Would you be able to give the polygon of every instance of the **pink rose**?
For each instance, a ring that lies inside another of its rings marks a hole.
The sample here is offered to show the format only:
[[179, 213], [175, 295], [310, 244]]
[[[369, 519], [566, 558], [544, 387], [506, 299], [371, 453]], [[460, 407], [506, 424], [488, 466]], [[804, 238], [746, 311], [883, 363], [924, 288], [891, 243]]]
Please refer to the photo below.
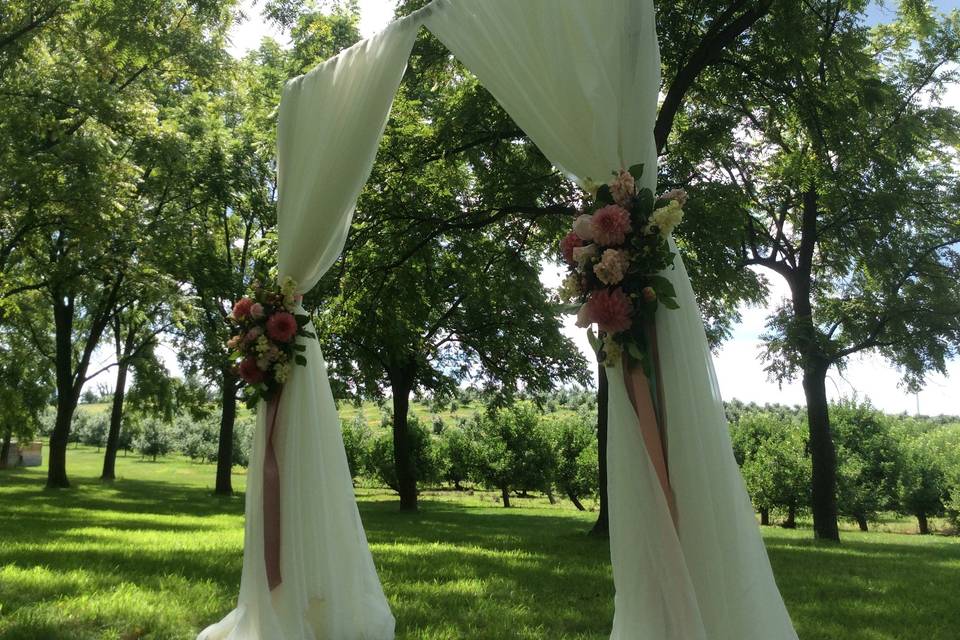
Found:
[[575, 263], [582, 266], [597, 254], [597, 245], [593, 244], [583, 246], [574, 248], [573, 253], [573, 259]]
[[261, 327], [253, 327], [245, 334], [244, 339], [246, 342], [251, 343], [257, 340], [263, 333]]
[[633, 310], [631, 302], [621, 288], [611, 290], [602, 289], [593, 293], [587, 303], [589, 315], [593, 321], [597, 323], [600, 330], [612, 334], [618, 333], [628, 329], [632, 326], [631, 314]]
[[621, 169], [614, 178], [608, 184], [615, 202], [620, 205], [626, 205], [633, 197], [636, 193], [635, 179], [628, 171]]
[[265, 313], [263, 306], [259, 303], [254, 303], [250, 309], [250, 314], [253, 319], [260, 319], [264, 317]]
[[576, 263], [573, 257], [573, 251], [575, 248], [583, 245], [583, 240], [573, 232], [569, 232], [563, 239], [560, 244], [561, 252], [565, 261], [571, 265], [577, 264]]
[[585, 241], [589, 241], [593, 240], [593, 233], [592, 216], [584, 214], [576, 218], [573, 229], [574, 233], [580, 238]]
[[250, 298], [243, 297], [233, 305], [232, 315], [239, 320], [243, 319], [249, 316], [253, 302]]
[[629, 212], [619, 205], [609, 205], [597, 211], [593, 216], [593, 221], [594, 240], [603, 246], [614, 246], [623, 244], [626, 238], [626, 234], [631, 231], [630, 217]]
[[239, 373], [242, 379], [249, 384], [255, 384], [263, 381], [264, 377], [264, 372], [257, 366], [257, 362], [255, 358], [249, 357], [243, 360], [239, 366]]
[[298, 328], [297, 322], [295, 318], [292, 314], [285, 312], [279, 312], [271, 316], [267, 322], [267, 334], [273, 341], [284, 343], [288, 342], [296, 335]]

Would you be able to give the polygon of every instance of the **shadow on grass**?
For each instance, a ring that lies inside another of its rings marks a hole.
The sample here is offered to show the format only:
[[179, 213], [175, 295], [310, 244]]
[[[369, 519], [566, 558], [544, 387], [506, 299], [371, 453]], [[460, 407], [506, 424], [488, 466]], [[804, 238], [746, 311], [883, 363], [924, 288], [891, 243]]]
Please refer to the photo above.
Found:
[[[127, 479], [106, 486], [89, 479], [70, 491], [45, 491], [37, 486], [37, 474], [3, 472], [0, 480], [0, 640], [115, 639], [138, 629], [151, 638], [187, 638], [234, 607], [242, 561], [242, 498], [220, 499], [207, 489], [173, 482]], [[543, 508], [507, 509], [424, 499], [419, 514], [400, 513], [395, 502], [374, 498], [360, 501], [360, 510], [382, 581], [397, 619], [398, 639], [442, 640], [516, 638], [607, 638], [612, 618], [613, 590], [607, 542], [586, 536], [592, 522], [578, 514]], [[766, 531], [767, 544], [779, 583], [802, 640], [948, 640], [960, 626], [960, 543], [885, 535], [856, 537], [838, 545], [827, 545], [779, 531]]]

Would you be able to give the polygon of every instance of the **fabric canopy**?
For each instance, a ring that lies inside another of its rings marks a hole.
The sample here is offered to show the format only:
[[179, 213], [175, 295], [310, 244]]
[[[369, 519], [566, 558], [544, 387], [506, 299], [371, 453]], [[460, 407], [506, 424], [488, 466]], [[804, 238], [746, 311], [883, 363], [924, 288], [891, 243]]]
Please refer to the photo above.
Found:
[[[345, 243], [357, 198], [373, 166], [377, 148], [419, 27], [425, 25], [471, 70], [551, 162], [586, 188], [607, 179], [612, 170], [644, 162], [643, 187], [656, 188], [656, 153], [653, 136], [659, 86], [659, 57], [652, 0], [438, 0], [286, 84], [281, 101], [279, 127], [279, 271], [309, 290], [335, 262]], [[676, 529], [651, 465], [621, 375], [610, 372], [608, 463], [612, 560], [616, 590], [612, 638], [639, 640], [788, 640], [797, 638], [776, 586], [752, 510], [734, 459], [702, 322], [681, 258], [665, 274], [677, 289], [681, 310], [658, 314], [670, 473], [679, 512]], [[281, 473], [281, 585], [270, 593], [264, 569], [261, 501], [266, 412], [261, 408], [249, 474], [244, 568], [238, 606], [231, 614], [199, 635], [203, 640], [381, 640], [393, 637], [394, 622], [378, 580], [356, 508], [336, 411], [319, 346], [309, 343], [307, 368], [298, 367], [284, 391], [278, 412], [276, 450]]]

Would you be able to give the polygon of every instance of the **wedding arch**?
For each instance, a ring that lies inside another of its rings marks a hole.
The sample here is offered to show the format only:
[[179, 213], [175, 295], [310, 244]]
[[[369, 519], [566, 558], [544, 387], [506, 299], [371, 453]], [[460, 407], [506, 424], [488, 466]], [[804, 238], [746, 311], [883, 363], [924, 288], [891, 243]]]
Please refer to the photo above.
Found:
[[[346, 240], [357, 198], [370, 173], [391, 106], [420, 26], [428, 28], [481, 82], [550, 161], [586, 189], [618, 168], [644, 163], [643, 186], [655, 190], [657, 158], [653, 135], [660, 76], [653, 0], [437, 0], [286, 84], [281, 98], [278, 137], [279, 203], [279, 273], [298, 282], [301, 293], [309, 291], [338, 258]], [[683, 263], [679, 257], [662, 275], [675, 287], [680, 310], [657, 314], [656, 329], [664, 412], [669, 491], [663, 491], [622, 371], [609, 367], [608, 478], [611, 556], [616, 592], [612, 640], [789, 640], [797, 637], [775, 583], [758, 527], [732, 452], [723, 409], [700, 314]], [[377, 575], [356, 505], [337, 415], [319, 343], [306, 341], [306, 367], [296, 367], [273, 407], [261, 402], [248, 476], [244, 559], [238, 605], [226, 618], [201, 632], [201, 640], [386, 640], [394, 637], [394, 620]]]

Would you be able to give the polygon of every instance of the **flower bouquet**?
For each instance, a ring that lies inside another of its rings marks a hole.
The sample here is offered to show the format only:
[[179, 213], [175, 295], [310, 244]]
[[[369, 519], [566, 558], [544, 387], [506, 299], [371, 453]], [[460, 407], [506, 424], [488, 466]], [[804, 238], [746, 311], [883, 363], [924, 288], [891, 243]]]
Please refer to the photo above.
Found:
[[561, 241], [561, 252], [570, 272], [561, 286], [560, 295], [565, 311], [577, 314], [577, 325], [583, 327], [598, 324], [599, 336], [590, 333], [591, 342], [606, 365], [614, 365], [626, 353], [629, 365], [640, 364], [649, 378], [653, 370], [648, 331], [660, 306], [677, 310], [676, 292], [669, 280], [657, 274], [672, 266], [675, 255], [670, 248], [667, 237], [682, 220], [686, 193], [675, 189], [656, 198], [648, 188], [638, 189], [636, 183], [643, 173], [643, 165], [614, 172], [612, 181], [597, 188], [593, 204], [575, 220], [573, 230]]
[[247, 403], [252, 409], [261, 399], [269, 401], [275, 398], [290, 375], [293, 364], [306, 365], [305, 346], [296, 342], [296, 337], [316, 338], [315, 334], [305, 331], [310, 316], [296, 311], [303, 296], [295, 295], [296, 283], [288, 276], [280, 287], [269, 289], [255, 282], [250, 293], [236, 302], [228, 318], [235, 331], [227, 343], [231, 358], [236, 362], [236, 371], [247, 385], [244, 391]]

